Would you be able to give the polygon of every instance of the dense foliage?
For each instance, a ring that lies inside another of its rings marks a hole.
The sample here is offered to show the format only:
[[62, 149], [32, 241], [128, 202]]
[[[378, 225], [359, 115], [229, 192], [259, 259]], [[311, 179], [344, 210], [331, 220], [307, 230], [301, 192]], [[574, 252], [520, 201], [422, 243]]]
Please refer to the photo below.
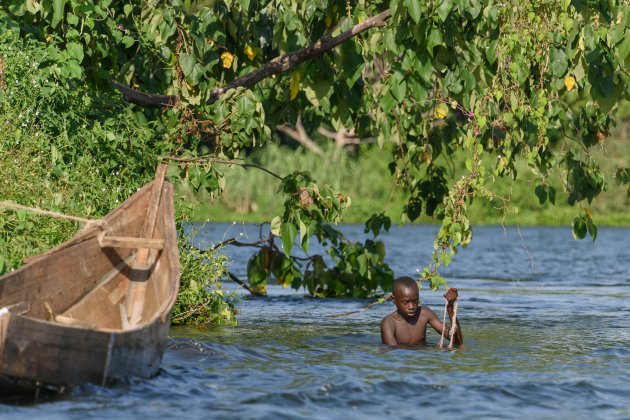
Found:
[[[118, 98], [103, 92], [98, 95], [89, 87], [55, 73], [53, 68], [42, 65], [51, 50], [48, 44], [34, 40], [22, 42], [16, 34], [2, 33], [0, 40], [0, 200], [85, 218], [98, 219], [119, 205], [142, 185], [151, 180], [161, 155], [171, 153], [175, 146], [163, 139], [154, 127], [148, 126], [142, 114], [135, 113]], [[192, 231], [184, 237], [184, 226], [191, 210], [180, 198], [177, 207], [181, 263], [181, 290], [173, 315], [173, 322], [198, 324], [208, 322], [234, 324], [234, 310], [231, 297], [222, 295], [220, 278], [225, 269], [225, 258], [217, 251], [202, 251], [189, 247]], [[0, 206], [0, 275], [22, 266], [24, 259], [45, 251], [69, 238], [82, 227], [81, 223], [34, 214], [23, 210], [17, 212]]]
[[[147, 120], [161, 140], [172, 144], [173, 170], [192, 191], [206, 190], [214, 197], [225, 187], [221, 167], [247, 150], [278, 138], [275, 127], [300, 118], [307, 132], [315, 133], [318, 128], [352, 131], [361, 138], [375, 138], [379, 146], [392, 151], [390, 174], [410, 194], [402, 212], [411, 222], [423, 214], [437, 218], [441, 223], [432, 260], [421, 274], [435, 288], [443, 282], [437, 271], [440, 265], [449, 263], [454, 253], [473, 239], [468, 209], [475, 197], [504, 204], [504, 198], [491, 191], [495, 177], [517, 177], [517, 160], [524, 160], [537, 178], [533, 189], [542, 204], [562, 198], [581, 207], [572, 225], [576, 238], [598, 235], [589, 205], [606, 187], [610, 178], [621, 184], [630, 183], [629, 168], [619, 167], [614, 174], [604, 174], [590, 152], [596, 147], [605, 147], [619, 102], [629, 96], [630, 39], [629, 6], [624, 0], [529, 0], [355, 1], [319, 0], [304, 2], [284, 0], [256, 1], [146, 1], [10, 0], [0, 7], [3, 25], [15, 33], [50, 45], [39, 64], [73, 85], [84, 84], [106, 96], [112, 79], [142, 91], [164, 94], [161, 109], [128, 107], [126, 111]], [[272, 274], [283, 284], [306, 286], [313, 295], [362, 295], [389, 288], [393, 274], [384, 262], [382, 244], [375, 239], [357, 245], [349, 242], [329, 224], [337, 222], [351, 199], [317, 182], [306, 172], [277, 175], [285, 199], [284, 212], [271, 222], [271, 234], [249, 264], [249, 280], [260, 290]], [[281, 63], [281, 55], [302, 50], [321, 38], [321, 46], [355, 25], [377, 22], [369, 29], [318, 56], [281, 69], [249, 88], [234, 88], [221, 95], [215, 90], [268, 63]], [[319, 255], [302, 262], [290, 255], [295, 242], [306, 252], [311, 236], [330, 245], [334, 266], [329, 268]], [[452, 181], [451, 159], [454, 153], [465, 153], [466, 174]], [[365, 225], [376, 235], [392, 223], [387, 216], [376, 214]], [[562, 192], [547, 182], [554, 167], [563, 171]], [[145, 96], [124, 91], [128, 101], [147, 104]], [[280, 237], [282, 252], [273, 240]]]

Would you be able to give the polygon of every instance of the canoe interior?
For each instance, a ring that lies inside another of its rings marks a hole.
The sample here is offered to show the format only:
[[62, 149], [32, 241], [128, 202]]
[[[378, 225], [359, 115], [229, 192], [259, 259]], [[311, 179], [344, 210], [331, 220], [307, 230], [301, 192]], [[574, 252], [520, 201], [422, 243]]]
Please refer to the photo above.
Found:
[[[160, 208], [152, 238], [167, 238], [165, 250], [150, 250], [149, 264], [140, 266], [134, 264], [139, 250], [131, 248], [101, 248], [98, 242], [98, 235], [103, 233], [103, 228], [97, 226], [86, 229], [69, 241], [39, 257], [19, 270], [0, 278], [0, 308], [20, 305], [29, 309], [21, 311], [21, 315], [38, 319], [66, 323], [93, 329], [121, 330], [133, 327], [125, 323], [121, 316], [131, 279], [146, 277], [145, 301], [140, 324], [151, 321], [164, 306], [164, 302], [172, 300], [174, 291], [173, 271], [178, 264], [170, 248], [177, 245], [172, 226], [173, 220], [172, 209], [161, 208], [172, 206], [166, 196], [172, 196], [172, 186], [165, 184], [164, 199], [160, 200]], [[120, 207], [106, 217], [104, 227], [107, 236], [139, 237], [143, 226], [153, 183], [150, 183], [134, 195]]]

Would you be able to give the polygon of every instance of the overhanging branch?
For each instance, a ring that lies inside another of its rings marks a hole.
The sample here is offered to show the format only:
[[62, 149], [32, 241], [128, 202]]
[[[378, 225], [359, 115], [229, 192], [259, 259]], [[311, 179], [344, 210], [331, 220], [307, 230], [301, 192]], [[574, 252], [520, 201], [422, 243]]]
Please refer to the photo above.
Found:
[[112, 81], [112, 85], [123, 94], [123, 98], [128, 102], [147, 107], [159, 107], [161, 108], [174, 106], [179, 100], [178, 96], [170, 95], [165, 95], [153, 94], [140, 91], [127, 86], [115, 81]]
[[[354, 26], [348, 30], [335, 37], [325, 35], [310, 46], [303, 50], [290, 53], [277, 57], [255, 70], [222, 87], [213, 89], [206, 104], [212, 104], [222, 96], [225, 92], [238, 87], [250, 88], [260, 81], [268, 77], [288, 71], [305, 61], [323, 54], [362, 32], [374, 27], [382, 27], [391, 16], [391, 11], [386, 10]], [[124, 99], [128, 102], [147, 107], [163, 107], [172, 106], [180, 100], [177, 96], [151, 94], [139, 91], [114, 81], [113, 86], [123, 93]]]

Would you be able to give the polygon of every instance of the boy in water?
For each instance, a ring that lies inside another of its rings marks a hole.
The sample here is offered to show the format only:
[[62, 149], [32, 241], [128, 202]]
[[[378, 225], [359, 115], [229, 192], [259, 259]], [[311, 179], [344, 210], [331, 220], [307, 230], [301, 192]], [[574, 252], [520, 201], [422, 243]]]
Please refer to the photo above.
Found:
[[[393, 291], [393, 300], [396, 306], [396, 311], [384, 317], [381, 323], [381, 335], [383, 343], [389, 345], [426, 345], [426, 328], [428, 323], [441, 335], [443, 331], [447, 341], [449, 337], [449, 328], [444, 328], [442, 323], [430, 308], [423, 306], [419, 306], [419, 289], [415, 280], [409, 277], [401, 277], [394, 280]], [[456, 288], [449, 288], [444, 296], [447, 300], [447, 312], [452, 325], [454, 309], [454, 303], [458, 296]], [[458, 319], [456, 321], [456, 328], [453, 341], [454, 345], [459, 346], [463, 344], [463, 339]]]

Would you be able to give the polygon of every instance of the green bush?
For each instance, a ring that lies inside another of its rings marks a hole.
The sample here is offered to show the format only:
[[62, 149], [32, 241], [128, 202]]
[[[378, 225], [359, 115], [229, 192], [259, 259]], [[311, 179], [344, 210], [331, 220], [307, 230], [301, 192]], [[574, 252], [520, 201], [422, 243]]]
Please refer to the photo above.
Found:
[[[0, 37], [0, 149], [0, 199], [24, 205], [92, 219], [100, 218], [113, 209], [153, 177], [157, 163], [175, 147], [168, 137], [158, 131], [139, 114], [134, 113], [120, 98], [109, 93], [89, 91], [80, 81], [58, 75], [50, 58], [52, 49], [45, 42], [23, 41], [6, 34]], [[235, 323], [233, 305], [222, 297], [219, 278], [225, 273], [224, 260], [217, 252], [202, 252], [190, 247], [183, 236], [179, 242], [182, 265], [181, 292], [172, 318], [181, 324], [214, 322]], [[0, 208], [0, 274], [19, 267], [27, 257], [38, 254], [68, 239], [81, 228], [80, 223]], [[180, 226], [186, 222], [180, 214]]]

